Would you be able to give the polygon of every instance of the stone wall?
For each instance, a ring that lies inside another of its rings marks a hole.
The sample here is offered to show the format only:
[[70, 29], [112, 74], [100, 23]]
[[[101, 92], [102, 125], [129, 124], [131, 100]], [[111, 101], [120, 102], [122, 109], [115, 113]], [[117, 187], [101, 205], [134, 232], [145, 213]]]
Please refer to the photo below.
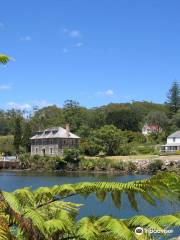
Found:
[[158, 170], [164, 170], [162, 171], [169, 170], [177, 170], [179, 169], [180, 171], [180, 159], [172, 159], [174, 160], [166, 159], [158, 159], [159, 158], [152, 160], [153, 159], [141, 160], [136, 160], [132, 161], [137, 167], [137, 171], [140, 172], [148, 172], [149, 170], [149, 168], [150, 164], [154, 163], [158, 160], [162, 162], [162, 165], [160, 169]]
[[31, 146], [31, 155], [37, 155], [35, 154], [42, 156], [46, 155], [51, 156], [62, 156], [63, 154], [63, 150], [67, 148], [78, 148], [79, 146], [79, 139], [59, 139], [57, 142], [56, 140], [55, 144], [43, 144], [43, 141], [40, 142], [40, 144], [37, 140], [36, 143], [34, 141], [33, 144]]

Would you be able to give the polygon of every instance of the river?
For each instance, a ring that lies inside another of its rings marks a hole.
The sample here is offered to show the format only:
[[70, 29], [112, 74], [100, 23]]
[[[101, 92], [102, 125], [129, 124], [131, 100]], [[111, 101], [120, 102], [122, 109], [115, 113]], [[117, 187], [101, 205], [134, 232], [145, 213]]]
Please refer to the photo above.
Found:
[[[39, 173], [8, 171], [0, 171], [0, 188], [6, 191], [12, 191], [18, 188], [28, 187], [30, 186], [35, 189], [41, 186], [52, 186], [56, 184], [73, 183], [85, 181], [117, 181], [124, 182], [142, 179], [150, 177], [147, 175], [132, 175], [124, 176], [104, 174], [98, 174], [76, 173], [52, 173], [54, 174], [46, 173]], [[79, 218], [84, 216], [97, 215], [95, 216], [110, 215], [120, 218], [126, 218], [141, 214], [149, 216], [154, 216], [164, 214], [168, 214], [180, 211], [180, 203], [175, 204], [171, 204], [166, 201], [161, 202], [157, 200], [157, 206], [151, 206], [141, 198], [137, 196], [139, 211], [132, 209], [125, 195], [122, 196], [121, 208], [119, 209], [115, 207], [109, 194], [106, 199], [103, 203], [98, 201], [94, 193], [89, 196], [90, 197], [85, 198], [81, 196], [77, 196], [69, 197], [68, 201], [84, 204], [80, 209]]]
[[[25, 187], [30, 186], [35, 189], [41, 186], [52, 186], [56, 184], [73, 183], [85, 181], [117, 181], [124, 182], [142, 179], [150, 177], [146, 175], [133, 175], [123, 176], [103, 174], [72, 173], [52, 173], [54, 174], [46, 173], [38, 173], [6, 171], [0, 171], [0, 188], [6, 191], [12, 191], [16, 189]], [[97, 200], [94, 194], [92, 194], [87, 198], [85, 198], [80, 196], [76, 196], [68, 198], [69, 201], [73, 201], [79, 203], [83, 203], [84, 205], [80, 211], [80, 217], [84, 216], [91, 215], [95, 214], [100, 216], [101, 215], [110, 214], [116, 217], [120, 217], [124, 218], [126, 217], [130, 217], [138, 213], [131, 208], [125, 196], [123, 196], [122, 201], [122, 206], [120, 210], [116, 208], [112, 202], [111, 197], [107, 196], [106, 202], [101, 203]], [[152, 206], [145, 202], [143, 199], [139, 198], [138, 200], [139, 206], [139, 210], [138, 214], [145, 214], [151, 216], [162, 214], [166, 214], [174, 212], [180, 210], [180, 205], [176, 204], [172, 205], [165, 201], [161, 202], [157, 202], [157, 206]]]

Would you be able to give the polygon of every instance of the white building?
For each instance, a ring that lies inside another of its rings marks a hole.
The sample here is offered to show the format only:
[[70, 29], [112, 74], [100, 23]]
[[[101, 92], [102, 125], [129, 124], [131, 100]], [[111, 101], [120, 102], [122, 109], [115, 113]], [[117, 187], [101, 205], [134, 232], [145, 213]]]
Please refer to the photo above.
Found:
[[164, 152], [173, 152], [180, 151], [180, 131], [176, 131], [176, 132], [172, 134], [167, 137], [167, 142], [166, 144], [161, 146], [161, 151]]

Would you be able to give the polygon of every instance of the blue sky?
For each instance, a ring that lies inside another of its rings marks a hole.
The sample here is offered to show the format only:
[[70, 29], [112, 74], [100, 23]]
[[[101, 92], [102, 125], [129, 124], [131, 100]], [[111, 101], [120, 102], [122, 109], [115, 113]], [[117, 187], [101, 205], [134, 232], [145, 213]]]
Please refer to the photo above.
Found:
[[88, 107], [98, 106], [112, 102], [128, 102], [132, 100], [146, 100], [160, 103], [165, 101], [168, 90], [173, 80], [180, 80], [180, 1], [176, 0], [88, 0], [10, 0], [0, 0], [1, 11], [0, 16], [0, 51], [9, 55], [14, 59], [5, 67], [0, 66], [0, 108], [7, 108], [16, 107], [29, 109], [34, 105], [45, 106], [51, 104], [62, 106], [65, 99], [73, 99], [79, 101], [81, 105]]

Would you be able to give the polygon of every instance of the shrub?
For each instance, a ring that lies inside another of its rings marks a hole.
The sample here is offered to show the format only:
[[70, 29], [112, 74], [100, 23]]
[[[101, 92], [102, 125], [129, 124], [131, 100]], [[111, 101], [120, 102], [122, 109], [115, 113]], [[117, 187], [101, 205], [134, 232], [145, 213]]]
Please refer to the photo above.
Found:
[[20, 165], [22, 169], [26, 169], [31, 167], [30, 158], [30, 154], [28, 153], [23, 154], [19, 155], [19, 157]]
[[180, 150], [178, 150], [174, 153], [177, 155], [180, 155]]
[[146, 146], [138, 146], [137, 148], [137, 152], [140, 154], [153, 154], [157, 153], [154, 147], [153, 146], [149, 146], [145, 145]]
[[6, 155], [11, 155], [15, 154], [15, 152], [13, 144], [14, 139], [13, 136], [1, 136], [0, 139], [0, 152], [5, 154]]
[[121, 171], [125, 170], [125, 163], [122, 161], [118, 161], [120, 162], [113, 162], [111, 163], [111, 167], [117, 170], [123, 170]]
[[54, 156], [56, 157], [46, 156], [41, 156], [37, 155], [29, 156], [31, 155], [27, 153], [25, 154], [21, 154], [19, 157], [20, 162], [21, 166], [22, 169], [26, 169], [29, 168], [33, 169], [38, 170], [42, 169], [48, 171], [54, 170], [58, 170], [64, 168], [64, 167], [67, 163], [68, 162], [64, 161], [62, 157]]
[[109, 167], [111, 162], [112, 161], [106, 158], [100, 158], [96, 160], [96, 167], [101, 170], [107, 170]]
[[146, 142], [146, 138], [143, 134], [139, 132], [127, 131], [123, 131], [123, 134], [125, 138], [126, 138], [128, 143], [134, 142], [137, 143], [144, 143]]
[[85, 170], [94, 170], [96, 165], [96, 160], [94, 159], [89, 159], [81, 158], [79, 165], [79, 168]]
[[78, 163], [80, 160], [80, 154], [79, 150], [75, 149], [65, 149], [64, 152], [64, 158], [63, 156], [64, 161], [66, 161], [68, 163]]
[[59, 156], [55, 157], [54, 156], [55, 162], [55, 170], [59, 170], [65, 167], [67, 163], [62, 157], [57, 157]]
[[161, 170], [161, 169], [163, 165], [163, 161], [159, 159], [157, 159], [155, 160], [150, 163], [149, 163], [148, 167], [151, 172], [155, 172], [159, 170]]
[[126, 144], [124, 144], [119, 147], [118, 151], [118, 155], [125, 156], [132, 155], [136, 155], [137, 153], [135, 150], [135, 145], [130, 143]]
[[103, 151], [104, 153], [104, 151], [103, 147], [91, 141], [87, 141], [82, 143], [81, 144], [80, 149], [81, 153], [89, 156], [95, 156], [99, 154], [99, 152]]
[[89, 170], [95, 170], [93, 169], [101, 170], [105, 170], [109, 169], [111, 161], [112, 160], [110, 160], [106, 158], [101, 158], [91, 159], [83, 158], [80, 160], [79, 167], [80, 169]]
[[127, 168], [128, 172], [132, 172], [137, 170], [137, 167], [135, 163], [131, 161], [128, 161], [127, 164]]

